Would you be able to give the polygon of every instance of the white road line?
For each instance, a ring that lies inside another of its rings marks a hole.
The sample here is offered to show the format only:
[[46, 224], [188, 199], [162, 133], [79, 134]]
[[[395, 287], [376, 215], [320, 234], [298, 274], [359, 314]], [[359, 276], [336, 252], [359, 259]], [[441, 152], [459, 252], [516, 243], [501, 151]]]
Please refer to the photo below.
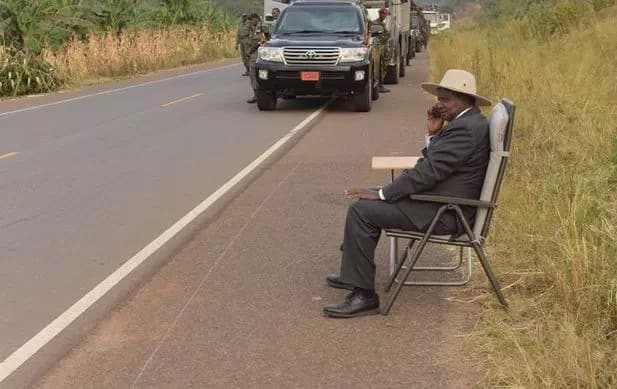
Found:
[[143, 263], [160, 248], [211, 206], [224, 195], [293, 137], [296, 133], [300, 131], [323, 112], [332, 101], [331, 100], [315, 111], [248, 165], [212, 194], [127, 261], [114, 272], [54, 320], [27, 342], [0, 363], [0, 384], [30, 358], [47, 344], [128, 275]]
[[186, 310], [192, 303], [195, 298], [210, 276], [220, 263], [226, 256], [228, 251], [236, 242], [263, 207], [275, 193], [278, 193], [283, 184], [292, 176], [301, 164], [299, 161], [290, 171], [256, 208], [239, 230], [232, 238], [221, 254], [218, 257], [211, 268], [205, 274], [191, 296], [185, 303], [165, 332], [164, 336], [160, 339], [157, 345], [139, 371], [130, 388], [135, 387], [154, 358], [157, 354], [160, 348], [166, 341], [174, 329]]
[[186, 101], [203, 95], [203, 93], [198, 93], [193, 95], [178, 99], [172, 101], [161, 105], [161, 107], [167, 107], [171, 105]]
[[7, 112], [0, 113], [0, 117], [7, 116], [13, 114], [29, 111], [42, 108], [76, 101], [96, 96], [114, 93], [140, 87], [159, 83], [171, 80], [179, 79], [195, 75], [224, 69], [240, 65], [238, 64], [231, 64], [210, 69], [206, 69], [189, 73], [179, 75], [162, 79], [153, 80], [148, 82], [123, 87], [99, 92], [58, 101], [39, 105]]
[[9, 153], [5, 153], [7, 154], [0, 155], [0, 160], [3, 159], [9, 158], [21, 154], [18, 152], [11, 152]]

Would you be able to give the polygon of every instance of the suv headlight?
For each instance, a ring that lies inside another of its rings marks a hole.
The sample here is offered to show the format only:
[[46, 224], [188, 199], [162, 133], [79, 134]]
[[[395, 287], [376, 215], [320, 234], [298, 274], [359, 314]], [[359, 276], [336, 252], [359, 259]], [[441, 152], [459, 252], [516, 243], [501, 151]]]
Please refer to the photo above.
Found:
[[364, 47], [357, 48], [342, 48], [341, 53], [340, 62], [358, 62], [364, 60], [366, 57], [368, 52], [368, 48]]
[[258, 58], [264, 61], [279, 62], [283, 62], [283, 49], [280, 47], [258, 47]]

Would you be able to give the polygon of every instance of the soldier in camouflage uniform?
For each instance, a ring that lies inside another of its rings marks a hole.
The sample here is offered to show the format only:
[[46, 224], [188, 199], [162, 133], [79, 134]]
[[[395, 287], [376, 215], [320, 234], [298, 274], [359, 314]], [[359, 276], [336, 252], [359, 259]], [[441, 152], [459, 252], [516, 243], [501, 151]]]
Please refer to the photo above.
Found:
[[240, 22], [238, 26], [236, 38], [236, 48], [240, 50], [241, 57], [245, 68], [245, 72], [243, 76], [249, 76], [249, 67], [247, 51], [247, 45], [251, 31], [250, 23], [249, 23], [247, 14], [243, 14]]
[[420, 20], [420, 28], [422, 40], [422, 42], [424, 49], [426, 49], [430, 35], [430, 27], [428, 22], [424, 17], [421, 11], [419, 12]]
[[391, 91], [383, 86], [383, 85], [389, 63], [390, 63], [392, 54], [389, 45], [390, 38], [390, 34], [386, 27], [385, 19], [389, 11], [383, 7], [379, 11], [379, 18], [372, 22], [372, 24], [382, 25], [384, 32], [379, 38], [381, 43], [382, 51], [380, 57], [380, 75], [379, 84], [378, 88], [380, 93], [387, 93]]
[[256, 103], [257, 76], [255, 67], [258, 54], [258, 48], [265, 42], [266, 38], [264, 28], [261, 24], [259, 14], [253, 13], [249, 16], [249, 20], [251, 27], [251, 34], [250, 34], [247, 46], [247, 51], [249, 66], [249, 73], [251, 84], [253, 91], [253, 96], [246, 101], [250, 104]]

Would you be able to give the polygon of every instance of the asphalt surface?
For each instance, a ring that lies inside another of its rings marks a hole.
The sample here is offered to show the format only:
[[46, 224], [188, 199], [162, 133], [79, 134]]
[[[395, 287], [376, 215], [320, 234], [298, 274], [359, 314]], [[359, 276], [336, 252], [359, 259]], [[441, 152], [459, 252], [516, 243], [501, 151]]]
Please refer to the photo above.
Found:
[[0, 312], [0, 362], [4, 359], [128, 259], [262, 153], [266, 149], [325, 102], [321, 100], [281, 102], [281, 109], [273, 113], [258, 113], [256, 106], [246, 104], [249, 88], [249, 78], [240, 76], [242, 69], [239, 65], [222, 63], [190, 69], [191, 74], [165, 73], [123, 83], [40, 97], [0, 102]]
[[[87, 334], [86, 339], [35, 384], [41, 388], [320, 388], [466, 388], [474, 385], [481, 369], [462, 357], [461, 348], [475, 321], [476, 306], [445, 300], [456, 290], [421, 287], [404, 289], [388, 317], [379, 315], [347, 320], [328, 319], [320, 315], [323, 305], [343, 299], [345, 292], [326, 287], [324, 276], [339, 271], [339, 248], [348, 201], [342, 196], [345, 189], [388, 182], [388, 172], [370, 170], [371, 155], [414, 155], [422, 148], [427, 100], [417, 85], [428, 78], [428, 58], [423, 52], [414, 60], [404, 80], [376, 102], [372, 113], [352, 113], [339, 103], [335, 103], [315, 127], [286, 155], [272, 165], [155, 275]], [[263, 117], [231, 99], [219, 104], [240, 117], [244, 113], [254, 122], [283, 120], [294, 113], [278, 111]], [[387, 277], [387, 243], [382, 241], [378, 249], [378, 287], [380, 292]], [[431, 246], [424, 260], [447, 261], [450, 255]], [[204, 184], [193, 178], [191, 189]], [[236, 83], [233, 73], [226, 84]]]

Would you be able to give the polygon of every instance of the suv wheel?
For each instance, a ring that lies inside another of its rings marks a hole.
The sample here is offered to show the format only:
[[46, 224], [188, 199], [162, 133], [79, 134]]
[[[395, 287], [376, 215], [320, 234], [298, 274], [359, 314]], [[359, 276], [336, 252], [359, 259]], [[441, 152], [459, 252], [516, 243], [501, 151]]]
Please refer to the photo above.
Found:
[[365, 85], [364, 89], [360, 92], [353, 95], [352, 99], [355, 111], [360, 112], [368, 112], [372, 109], [373, 91], [373, 78], [371, 74]]
[[272, 91], [262, 90], [257, 89], [256, 93], [257, 105], [260, 111], [269, 110], [273, 110], [276, 108], [277, 100], [276, 94]]

